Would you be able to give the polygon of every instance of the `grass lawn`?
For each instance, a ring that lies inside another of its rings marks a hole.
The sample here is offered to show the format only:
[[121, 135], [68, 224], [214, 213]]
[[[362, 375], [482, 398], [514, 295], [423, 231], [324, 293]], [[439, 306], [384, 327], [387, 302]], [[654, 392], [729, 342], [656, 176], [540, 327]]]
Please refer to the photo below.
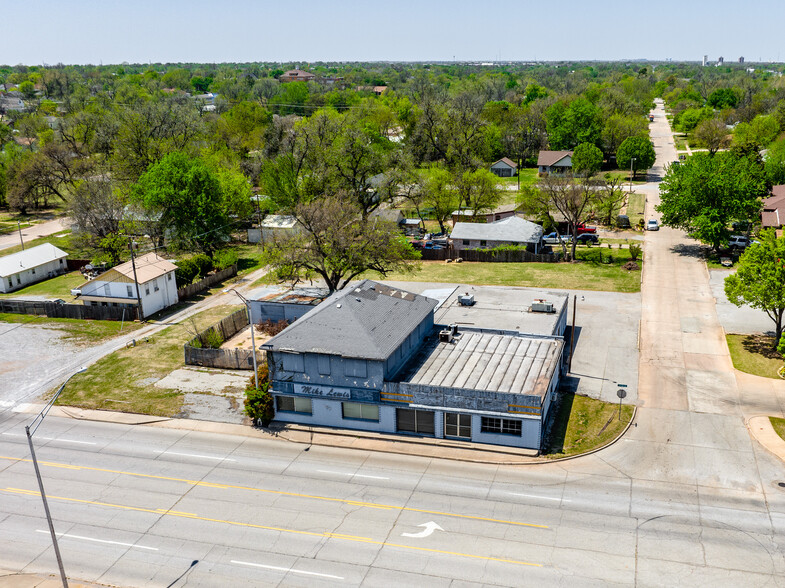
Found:
[[93, 409], [107, 409], [160, 416], [175, 416], [181, 411], [183, 394], [177, 390], [157, 388], [152, 384], [184, 364], [183, 345], [193, 337], [192, 329], [200, 330], [231, 314], [242, 306], [219, 306], [204, 311], [180, 324], [174, 325], [152, 336], [151, 341], [117, 351], [103, 358], [88, 368], [87, 372], [75, 375], [59, 399], [58, 404]]
[[546, 457], [557, 458], [580, 454], [605, 445], [619, 435], [632, 417], [633, 409], [631, 405], [622, 405], [621, 420], [619, 416], [619, 407], [617, 403], [609, 403], [582, 396], [568, 394], [563, 396], [558, 410], [554, 416], [554, 422], [544, 454]]
[[773, 337], [762, 335], [727, 334], [726, 338], [734, 366], [740, 371], [764, 377], [780, 379], [777, 372], [783, 365], [783, 357], [772, 347]]
[[[70, 230], [66, 230], [55, 234], [30, 240], [25, 242], [25, 248], [28, 249], [32, 247], [46, 243], [50, 243], [63, 250], [69, 253], [69, 257], [73, 259], [92, 259], [95, 255], [95, 251], [78, 246], [74, 241]], [[23, 250], [21, 244], [1, 250], [2, 255], [6, 255]]]
[[633, 227], [637, 226], [640, 220], [644, 219], [645, 211], [645, 203], [646, 201], [645, 194], [639, 193], [633, 193], [628, 197], [627, 209], [626, 213], [628, 216]]
[[785, 441], [785, 418], [769, 417], [772, 426], [777, 434]]
[[229, 249], [236, 252], [238, 256], [238, 276], [243, 276], [253, 271], [262, 267], [262, 249], [260, 244], [248, 243], [241, 242], [232, 244]]
[[34, 295], [41, 296], [45, 296], [52, 299], [62, 299], [69, 303], [75, 299], [70, 293], [71, 289], [78, 287], [86, 281], [79, 271], [74, 271], [39, 282], [13, 292], [0, 294], [1, 298], [17, 298], [21, 296], [29, 296]]
[[65, 340], [71, 340], [76, 343], [93, 344], [101, 342], [112, 337], [139, 329], [140, 323], [115, 321], [70, 319], [64, 318], [49, 318], [44, 316], [10, 313], [0, 313], [0, 322], [28, 324], [34, 324], [63, 331]]
[[[533, 185], [539, 181], [538, 168], [523, 168], [519, 170], [520, 184], [522, 186]], [[518, 176], [510, 177], [498, 178], [498, 184], [505, 186], [518, 186]]]
[[[618, 178], [622, 180], [628, 187], [629, 185], [630, 175], [629, 170], [615, 170], [607, 172], [612, 178]], [[643, 170], [639, 170], [636, 177], [633, 181], [633, 185], [637, 185], [646, 183], [645, 174]]]

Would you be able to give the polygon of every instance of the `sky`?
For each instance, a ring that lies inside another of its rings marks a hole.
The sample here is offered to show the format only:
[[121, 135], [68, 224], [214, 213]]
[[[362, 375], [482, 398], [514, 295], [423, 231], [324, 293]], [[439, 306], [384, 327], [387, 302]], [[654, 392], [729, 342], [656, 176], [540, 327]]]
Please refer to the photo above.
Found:
[[665, 59], [699, 61], [705, 53], [712, 61], [723, 55], [726, 61], [779, 61], [785, 58], [780, 32], [785, 18], [785, 0], [677, 0], [646, 2], [631, 0], [586, 0], [485, 2], [474, 0], [365, 0], [254, 0], [4, 0], [0, 5], [4, 25], [0, 34], [0, 64], [14, 65], [185, 62], [218, 63], [222, 62], [405, 61], [520, 61]]

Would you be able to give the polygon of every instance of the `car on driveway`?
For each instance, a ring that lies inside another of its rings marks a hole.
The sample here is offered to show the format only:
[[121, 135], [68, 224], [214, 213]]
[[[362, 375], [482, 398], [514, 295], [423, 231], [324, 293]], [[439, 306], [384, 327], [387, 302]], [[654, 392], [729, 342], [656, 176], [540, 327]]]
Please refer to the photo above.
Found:
[[657, 220], [655, 219], [651, 219], [647, 221], [645, 229], [648, 231], [658, 231], [659, 229], [659, 224]]
[[560, 235], [556, 231], [542, 237], [545, 244], [557, 245], [561, 242], [570, 243], [572, 239], [571, 235]]
[[729, 249], [746, 249], [749, 245], [759, 243], [759, 241], [751, 240], [747, 237], [743, 235], [731, 235], [729, 239]]
[[590, 233], [584, 233], [577, 236], [577, 243], [582, 244], [591, 243], [595, 244], [599, 242], [599, 238], [596, 234]]

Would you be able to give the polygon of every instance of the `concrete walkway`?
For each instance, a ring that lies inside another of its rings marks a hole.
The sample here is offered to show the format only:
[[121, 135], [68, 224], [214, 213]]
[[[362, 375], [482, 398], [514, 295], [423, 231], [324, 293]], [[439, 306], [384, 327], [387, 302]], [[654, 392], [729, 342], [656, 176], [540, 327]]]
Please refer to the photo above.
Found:
[[756, 416], [748, 419], [747, 426], [751, 434], [762, 446], [781, 460], [785, 461], [785, 441], [777, 434], [772, 425], [768, 416]]
[[[69, 229], [68, 218], [58, 218], [53, 220], [33, 225], [22, 229], [22, 239], [26, 243], [35, 239], [57, 233]], [[10, 248], [21, 244], [19, 231], [0, 236], [0, 250]]]
[[[26, 574], [16, 573], [4, 570], [0, 570], [0, 588], [58, 588], [62, 587], [62, 582], [59, 576], [38, 574]], [[89, 583], [75, 582], [69, 578], [69, 588], [104, 588], [105, 585]]]

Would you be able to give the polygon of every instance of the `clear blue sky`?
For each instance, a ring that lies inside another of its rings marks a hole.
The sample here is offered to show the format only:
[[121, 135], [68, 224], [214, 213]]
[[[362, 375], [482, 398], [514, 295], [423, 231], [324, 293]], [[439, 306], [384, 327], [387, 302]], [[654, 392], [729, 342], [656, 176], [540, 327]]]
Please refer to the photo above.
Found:
[[461, 0], [296, 0], [187, 0], [6, 0], [0, 7], [4, 27], [0, 36], [0, 64], [160, 62], [450, 60], [558, 60], [567, 59], [618, 60], [638, 58], [698, 61], [706, 53], [712, 61], [721, 55], [731, 62], [743, 55], [748, 61], [785, 59], [781, 38], [785, 14], [785, 0], [714, 0], [664, 0], [644, 3], [636, 0], [585, 0], [488, 2]]

